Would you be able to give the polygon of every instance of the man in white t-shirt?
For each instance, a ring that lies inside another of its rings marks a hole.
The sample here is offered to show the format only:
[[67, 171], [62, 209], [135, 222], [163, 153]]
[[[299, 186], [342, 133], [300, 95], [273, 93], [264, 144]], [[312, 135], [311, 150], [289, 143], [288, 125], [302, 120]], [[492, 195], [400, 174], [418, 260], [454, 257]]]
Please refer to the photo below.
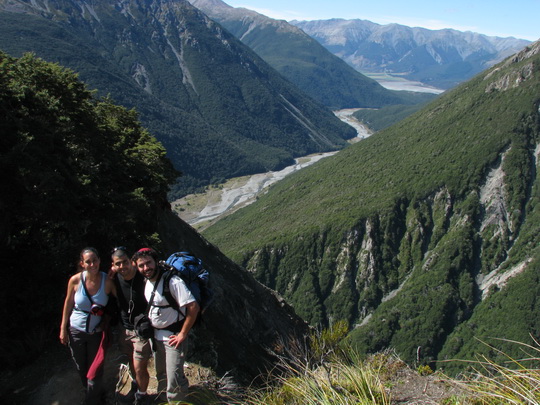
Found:
[[[189, 388], [189, 384], [183, 369], [187, 347], [188, 334], [196, 319], [200, 307], [182, 279], [176, 275], [171, 277], [163, 277], [166, 272], [158, 263], [157, 253], [153, 249], [143, 248], [136, 252], [132, 259], [138, 270], [147, 280], [145, 288], [145, 296], [150, 306], [148, 316], [155, 330], [154, 336], [155, 340], [155, 364], [158, 383], [158, 392], [162, 392], [166, 389], [168, 403], [184, 400]], [[164, 294], [163, 281], [168, 281], [171, 297], [175, 302], [169, 302]]]

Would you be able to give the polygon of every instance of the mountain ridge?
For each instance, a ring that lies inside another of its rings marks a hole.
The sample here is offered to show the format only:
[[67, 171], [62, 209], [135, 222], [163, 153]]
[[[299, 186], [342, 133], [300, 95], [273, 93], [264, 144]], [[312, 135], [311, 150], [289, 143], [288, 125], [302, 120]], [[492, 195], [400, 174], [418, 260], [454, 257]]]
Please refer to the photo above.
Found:
[[319, 102], [334, 109], [361, 107], [379, 107], [391, 104], [410, 104], [415, 102], [398, 92], [394, 92], [384, 88], [375, 81], [359, 73], [327, 50], [303, 31], [285, 21], [272, 19], [254, 11], [243, 8], [234, 8], [219, 0], [189, 0], [193, 5], [221, 24], [244, 43], [256, 52], [266, 61], [285, 77]]
[[494, 37], [468, 31], [463, 32], [452, 29], [431, 30], [417, 27], [409, 27], [398, 24], [381, 25], [370, 21], [357, 19], [337, 19], [302, 21], [295, 20], [290, 23], [300, 28], [317, 40], [329, 50], [343, 59], [356, 69], [363, 72], [396, 74], [411, 80], [446, 89], [450, 88], [520, 50], [531, 42], [526, 40]]
[[183, 192], [231, 177], [281, 168], [292, 162], [294, 157], [320, 151], [336, 150], [346, 145], [346, 139], [354, 136], [354, 130], [341, 122], [326, 108], [314, 101], [284, 79], [251, 50], [185, 0], [143, 2], [136, 0], [117, 3], [98, 1], [88, 4], [80, 1], [56, 0], [47, 2], [15, 0], [1, 0], [0, 48], [14, 56], [29, 52], [76, 70], [82, 79], [104, 96], [108, 94], [123, 106], [138, 109], [143, 122], [165, 146], [176, 168], [185, 173], [178, 186]]

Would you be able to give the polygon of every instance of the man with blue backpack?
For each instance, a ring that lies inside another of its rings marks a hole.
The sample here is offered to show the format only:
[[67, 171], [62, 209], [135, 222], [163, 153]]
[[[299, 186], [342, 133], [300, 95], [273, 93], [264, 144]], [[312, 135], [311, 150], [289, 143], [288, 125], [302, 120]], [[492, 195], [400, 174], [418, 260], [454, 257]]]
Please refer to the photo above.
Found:
[[152, 248], [142, 248], [133, 255], [132, 260], [140, 273], [146, 278], [145, 295], [148, 302], [148, 317], [154, 329], [154, 350], [156, 373], [158, 381], [158, 392], [166, 391], [168, 403], [184, 400], [189, 388], [189, 383], [184, 373], [184, 367], [188, 335], [197, 318], [199, 311], [199, 305], [191, 291], [181, 277], [163, 265], [159, 263], [157, 254]]
[[[160, 263], [168, 271], [167, 276], [169, 277], [174, 274], [179, 276], [186, 284], [194, 296], [200, 307], [200, 312], [197, 320], [200, 320], [203, 313], [213, 301], [213, 292], [209, 287], [209, 280], [210, 274], [203, 266], [202, 261], [188, 252], [177, 252], [170, 255], [166, 261], [160, 261]], [[165, 288], [165, 295], [170, 294]]]

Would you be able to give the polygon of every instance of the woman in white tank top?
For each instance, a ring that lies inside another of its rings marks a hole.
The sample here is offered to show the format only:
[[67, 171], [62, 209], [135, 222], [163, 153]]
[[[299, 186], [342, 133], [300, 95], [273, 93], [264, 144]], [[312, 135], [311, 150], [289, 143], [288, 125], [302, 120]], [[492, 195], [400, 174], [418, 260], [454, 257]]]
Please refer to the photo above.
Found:
[[114, 283], [108, 278], [106, 274], [100, 271], [100, 258], [96, 249], [89, 247], [81, 250], [79, 265], [81, 271], [71, 277], [68, 283], [66, 298], [64, 303], [62, 321], [60, 329], [60, 340], [62, 344], [69, 346], [83, 385], [86, 389], [86, 404], [100, 404], [102, 372], [98, 372], [92, 379], [87, 378], [88, 372], [97, 353], [104, 333], [101, 327], [101, 323], [108, 297], [114, 290]]

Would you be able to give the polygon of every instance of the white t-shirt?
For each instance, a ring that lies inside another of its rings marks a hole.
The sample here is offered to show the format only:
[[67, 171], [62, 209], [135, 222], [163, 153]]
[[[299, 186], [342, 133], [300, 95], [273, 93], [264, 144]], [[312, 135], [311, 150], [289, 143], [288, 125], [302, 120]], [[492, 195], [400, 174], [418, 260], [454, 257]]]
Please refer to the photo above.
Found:
[[[182, 279], [177, 276], [173, 276], [170, 280], [170, 290], [172, 295], [176, 300], [180, 308], [180, 312], [176, 311], [173, 307], [166, 305], [170, 305], [166, 299], [162, 294], [163, 290], [163, 278], [161, 277], [151, 304], [148, 316], [153, 326], [160, 329], [155, 329], [155, 339], [162, 341], [168, 341], [168, 337], [174, 333], [164, 328], [182, 319], [185, 317], [186, 310], [184, 307], [195, 300], [191, 292], [187, 287]], [[150, 300], [155, 283], [148, 280], [145, 286], [145, 296], [148, 302]]]

